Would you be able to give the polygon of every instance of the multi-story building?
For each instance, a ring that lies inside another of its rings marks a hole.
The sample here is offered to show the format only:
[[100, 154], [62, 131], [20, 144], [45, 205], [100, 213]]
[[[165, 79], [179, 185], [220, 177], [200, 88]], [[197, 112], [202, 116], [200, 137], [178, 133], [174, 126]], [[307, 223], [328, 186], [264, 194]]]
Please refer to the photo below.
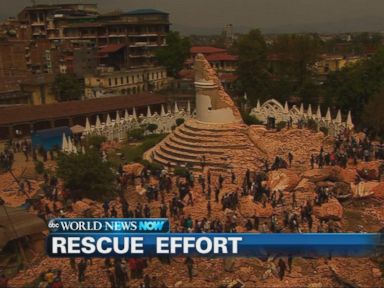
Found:
[[126, 95], [140, 93], [147, 91], [158, 91], [167, 87], [168, 83], [166, 68], [157, 66], [159, 67], [140, 68], [125, 70], [114, 71], [113, 68], [105, 68], [101, 70], [95, 75], [94, 74], [86, 76], [84, 80], [85, 86], [85, 98], [92, 98], [107, 97], [121, 95]]
[[120, 11], [104, 14], [98, 12], [96, 4], [58, 4], [56, 5], [36, 5], [24, 8], [16, 18], [10, 18], [0, 23], [1, 32], [0, 37], [0, 104], [45, 104], [54, 101], [50, 94], [49, 87], [53, 81], [42, 81], [47, 84], [46, 91], [42, 91], [41, 80], [38, 89], [41, 93], [41, 98], [31, 88], [32, 84], [30, 80], [32, 76], [54, 79], [54, 75], [61, 73], [74, 73], [79, 78], [84, 78], [86, 74], [88, 79], [104, 79], [104, 73], [96, 73], [98, 66], [110, 67], [108, 74], [112, 74], [114, 78], [130, 79], [132, 75], [141, 75], [132, 84], [129, 80], [121, 84], [89, 85], [92, 89], [86, 89], [87, 97], [93, 97], [130, 94], [146, 91], [155, 91], [164, 88], [167, 84], [167, 76], [164, 68], [157, 66], [155, 59], [156, 49], [165, 45], [165, 39], [170, 26], [168, 13], [152, 9], [143, 9], [125, 12]]
[[338, 71], [348, 66], [356, 64], [356, 63], [362, 59], [362, 57], [361, 56], [351, 55], [353, 56], [333, 55], [325, 54], [323, 55], [322, 55], [320, 60], [315, 63], [313, 67], [314, 72], [319, 76], [325, 76], [332, 72]]
[[125, 12], [120, 11], [104, 14], [98, 14], [96, 4], [61, 4], [57, 5], [38, 5], [30, 7], [26, 7], [18, 16], [21, 26], [30, 27], [30, 35], [31, 39], [48, 39], [54, 43], [59, 43], [67, 40], [75, 48], [83, 45], [83, 41], [92, 42], [97, 47], [101, 49], [112, 50], [108, 47], [116, 48], [116, 45], [120, 45], [118, 50], [123, 50], [122, 63], [125, 67], [136, 67], [150, 65], [154, 64], [155, 50], [159, 47], [166, 45], [165, 38], [170, 26], [168, 13], [153, 9], [141, 9]]

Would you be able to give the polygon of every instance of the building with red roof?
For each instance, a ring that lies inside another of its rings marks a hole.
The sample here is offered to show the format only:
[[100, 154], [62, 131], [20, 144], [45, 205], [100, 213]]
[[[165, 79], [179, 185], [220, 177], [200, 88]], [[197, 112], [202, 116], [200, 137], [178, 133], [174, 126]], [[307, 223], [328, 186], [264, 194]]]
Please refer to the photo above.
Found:
[[185, 62], [185, 67], [179, 74], [180, 78], [187, 80], [193, 81], [194, 75], [192, 70], [194, 58], [196, 55], [200, 53], [204, 55], [212, 67], [217, 71], [218, 75], [221, 80], [223, 84], [227, 89], [232, 87], [233, 82], [237, 79], [237, 75], [235, 73], [237, 66], [238, 56], [234, 55], [230, 53], [225, 49], [211, 46], [193, 46], [190, 50], [191, 57]]

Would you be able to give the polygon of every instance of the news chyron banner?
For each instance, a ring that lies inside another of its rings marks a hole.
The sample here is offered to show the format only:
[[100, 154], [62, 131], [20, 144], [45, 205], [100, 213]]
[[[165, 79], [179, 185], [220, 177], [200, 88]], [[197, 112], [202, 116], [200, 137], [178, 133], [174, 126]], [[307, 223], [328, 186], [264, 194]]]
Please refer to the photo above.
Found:
[[253, 257], [268, 257], [272, 255], [312, 257], [327, 257], [332, 256], [349, 257], [353, 256], [366, 257], [375, 254], [383, 249], [384, 239], [383, 235], [378, 233], [265, 233], [261, 234], [257, 233], [170, 233], [170, 225], [168, 219], [158, 218], [147, 219], [143, 218], [132, 219], [122, 218], [61, 218], [50, 220], [48, 224], [50, 231], [46, 241], [47, 254], [51, 257], [152, 257], [166, 255], [220, 257], [230, 256]]

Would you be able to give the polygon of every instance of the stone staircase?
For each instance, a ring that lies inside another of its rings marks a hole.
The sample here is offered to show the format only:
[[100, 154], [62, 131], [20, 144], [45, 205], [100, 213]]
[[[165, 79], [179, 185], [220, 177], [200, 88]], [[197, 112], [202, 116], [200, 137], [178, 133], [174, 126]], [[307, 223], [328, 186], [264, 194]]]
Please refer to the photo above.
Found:
[[203, 155], [205, 158], [205, 167], [209, 167], [212, 171], [226, 172], [232, 169], [241, 168], [246, 169], [245, 162], [248, 165], [260, 164], [261, 153], [250, 140], [247, 134], [247, 126], [242, 124], [209, 124], [200, 122], [194, 119], [191, 119], [178, 127], [160, 143], [152, 149], [152, 159], [157, 162], [164, 165], [179, 166], [188, 164], [192, 166], [194, 171], [201, 171], [201, 166]]

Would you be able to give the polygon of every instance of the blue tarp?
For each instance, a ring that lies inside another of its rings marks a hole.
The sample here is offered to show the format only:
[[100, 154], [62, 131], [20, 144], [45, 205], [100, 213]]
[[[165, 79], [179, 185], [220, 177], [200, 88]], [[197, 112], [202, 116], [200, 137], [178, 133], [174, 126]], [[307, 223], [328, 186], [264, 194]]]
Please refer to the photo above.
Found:
[[68, 127], [57, 127], [59, 128], [46, 129], [37, 131], [33, 133], [32, 134], [31, 139], [32, 137], [32, 146], [35, 148], [43, 147], [47, 152], [56, 146], [60, 149], [62, 144], [62, 140], [63, 136], [64, 133], [67, 137], [72, 135], [71, 129]]

